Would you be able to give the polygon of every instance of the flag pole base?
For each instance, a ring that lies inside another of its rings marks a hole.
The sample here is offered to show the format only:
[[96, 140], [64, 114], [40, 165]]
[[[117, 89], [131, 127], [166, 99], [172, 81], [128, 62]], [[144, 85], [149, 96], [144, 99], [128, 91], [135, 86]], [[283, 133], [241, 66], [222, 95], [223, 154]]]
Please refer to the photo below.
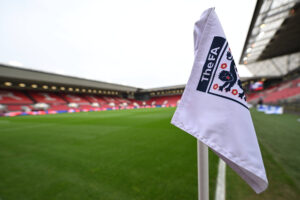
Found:
[[209, 173], [208, 168], [209, 170], [208, 155], [208, 147], [204, 144], [201, 141], [197, 140], [197, 149], [198, 167], [198, 200], [209, 200]]

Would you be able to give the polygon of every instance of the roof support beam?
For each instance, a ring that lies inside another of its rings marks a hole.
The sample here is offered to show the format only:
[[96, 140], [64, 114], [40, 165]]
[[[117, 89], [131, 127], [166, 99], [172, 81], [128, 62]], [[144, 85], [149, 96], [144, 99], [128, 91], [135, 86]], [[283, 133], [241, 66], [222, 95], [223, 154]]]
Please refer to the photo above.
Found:
[[276, 63], [275, 61], [274, 63], [274, 59], [270, 59], [271, 62], [274, 67], [280, 74], [280, 75], [284, 75], [284, 73], [281, 69]]

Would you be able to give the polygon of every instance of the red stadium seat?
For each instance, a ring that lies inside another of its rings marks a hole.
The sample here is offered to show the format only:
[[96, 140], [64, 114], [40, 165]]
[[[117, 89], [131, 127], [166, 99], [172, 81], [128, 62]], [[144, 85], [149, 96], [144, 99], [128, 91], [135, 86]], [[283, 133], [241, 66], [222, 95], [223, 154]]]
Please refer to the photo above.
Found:
[[33, 102], [30, 98], [26, 96], [23, 92], [10, 90], [0, 90], [0, 104], [32, 104]]
[[90, 105], [80, 105], [78, 109], [85, 109], [89, 110], [94, 109], [94, 107]]
[[69, 108], [67, 104], [59, 104], [57, 105], [50, 105], [50, 109], [49, 107], [48, 111], [59, 111], [68, 110]]
[[70, 103], [76, 103], [80, 104], [85, 103], [91, 103], [83, 97], [75, 94], [62, 94], [62, 97], [67, 101]]
[[176, 106], [181, 97], [181, 95], [173, 95], [171, 96], [166, 96], [154, 97], [147, 101], [146, 102], [147, 105], [153, 105], [170, 106]]
[[6, 106], [8, 111], [24, 111], [30, 109], [32, 109], [32, 107], [28, 105], [8, 105]]
[[64, 100], [59, 96], [53, 93], [41, 92], [29, 92], [30, 96], [38, 102], [51, 104], [58, 103], [68, 103]]
[[83, 97], [89, 101], [89, 102], [93, 103], [106, 104], [107, 103], [102, 97], [95, 95], [84, 95]]
[[258, 93], [255, 93], [248, 95], [248, 102], [251, 103], [255, 103], [259, 98], [263, 97], [264, 104], [265, 103], [277, 103], [278, 101], [285, 100], [292, 98], [296, 96], [300, 95], [300, 78], [298, 78], [298, 79], [290, 81], [285, 82], [275, 86], [273, 86]]

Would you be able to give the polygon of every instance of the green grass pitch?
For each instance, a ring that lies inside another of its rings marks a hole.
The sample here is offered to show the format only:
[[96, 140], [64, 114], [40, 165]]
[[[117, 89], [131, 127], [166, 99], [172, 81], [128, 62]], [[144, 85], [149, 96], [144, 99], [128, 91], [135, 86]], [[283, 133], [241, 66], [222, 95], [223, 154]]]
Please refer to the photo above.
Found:
[[[66, 199], [141, 200], [176, 200], [197, 199], [196, 139], [171, 125], [170, 121], [175, 109], [171, 108], [158, 108], [156, 109], [146, 109], [65, 114], [38, 116], [30, 116], [7, 118], [0, 118], [0, 200], [41, 199]], [[231, 170], [227, 167], [226, 194], [228, 199], [299, 199], [299, 138], [299, 123], [296, 116], [291, 115], [271, 116], [253, 112], [253, 117], [264, 159], [270, 183], [269, 189], [261, 195], [257, 195]], [[210, 152], [210, 199], [214, 199], [215, 186], [218, 160], [217, 156]]]

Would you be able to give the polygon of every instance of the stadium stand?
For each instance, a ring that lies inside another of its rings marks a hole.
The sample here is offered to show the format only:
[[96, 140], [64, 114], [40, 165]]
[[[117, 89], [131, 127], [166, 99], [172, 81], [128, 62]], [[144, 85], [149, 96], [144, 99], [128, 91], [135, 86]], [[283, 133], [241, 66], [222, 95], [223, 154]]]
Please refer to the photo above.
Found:
[[68, 105], [66, 104], [52, 104], [48, 109], [48, 111], [65, 111], [69, 109]]
[[143, 101], [131, 99], [129, 100], [130, 102], [129, 106], [130, 105], [131, 106], [138, 107], [143, 106]]
[[83, 97], [75, 94], [62, 94], [63, 100], [64, 98], [67, 102], [72, 103], [85, 104], [89, 104], [90, 102]]
[[147, 101], [146, 102], [147, 105], [152, 105], [169, 106], [176, 106], [179, 101], [181, 97], [180, 95], [175, 95], [171, 96], [166, 96], [154, 97]]
[[88, 105], [81, 105], [77, 108], [84, 110], [90, 110], [94, 108], [92, 105], [86, 104]]
[[[2, 95], [0, 103], [0, 113], [15, 112], [15, 114], [11, 113], [5, 116], [13, 116], [20, 115], [25, 111], [27, 112], [23, 114], [43, 114], [59, 112], [68, 112], [110, 110], [121, 109], [147, 108], [156, 106], [161, 107], [176, 106], [185, 85], [181, 85], [148, 89], [142, 89], [134, 87], [85, 79], [76, 77], [69, 76], [16, 67], [0, 64], [0, 91], [2, 91]], [[10, 95], [12, 97], [5, 97]]]
[[52, 104], [54, 103], [56, 104], [60, 103], [65, 104], [68, 103], [58, 95], [53, 93], [45, 92], [33, 92], [31, 91], [27, 93], [36, 101], [36, 102]]
[[117, 98], [113, 98], [118, 102], [119, 102], [119, 105], [130, 105], [131, 103], [131, 101], [130, 100], [118, 97]]
[[0, 103], [3, 104], [31, 104], [34, 102], [29, 98], [27, 97], [24, 93], [20, 91], [6, 90], [0, 90]]
[[21, 111], [32, 110], [32, 106], [30, 105], [6, 105], [7, 110], [10, 111]]
[[106, 104], [107, 103], [104, 99], [99, 96], [95, 95], [84, 95], [82, 96], [90, 102], [93, 103], [98, 103], [102, 105]]
[[246, 77], [249, 79], [244, 81], [243, 86], [248, 85], [256, 81], [267, 82], [263, 91], [257, 92], [251, 92], [248, 96], [248, 103], [255, 104], [261, 99], [264, 104], [270, 104], [284, 107], [284, 112], [300, 113], [299, 83], [300, 71], [300, 45], [299, 41], [300, 27], [296, 25], [300, 23], [300, 3], [298, 0], [276, 1], [275, 0], [265, 1], [258, 0], [254, 11], [242, 52], [240, 58], [239, 63], [244, 65], [251, 73], [253, 77]]
[[32, 108], [31, 104], [35, 103], [27, 96], [23, 92], [19, 91], [9, 90], [0, 90], [0, 104], [1, 104], [3, 109], [2, 110], [1, 112], [9, 112], [24, 111], [28, 111], [32, 109]]
[[273, 104], [279, 103], [283, 101], [287, 101], [287, 100], [291, 99], [295, 100], [300, 99], [300, 78], [297, 79], [284, 82], [283, 82], [274, 86], [272, 86], [262, 91], [254, 93], [249, 94], [248, 97], [248, 102], [254, 104], [256, 104], [260, 98], [262, 98], [264, 103]]
[[119, 103], [116, 99], [110, 96], [106, 96], [102, 98], [109, 104], [114, 103], [112, 104], [118, 105]]

